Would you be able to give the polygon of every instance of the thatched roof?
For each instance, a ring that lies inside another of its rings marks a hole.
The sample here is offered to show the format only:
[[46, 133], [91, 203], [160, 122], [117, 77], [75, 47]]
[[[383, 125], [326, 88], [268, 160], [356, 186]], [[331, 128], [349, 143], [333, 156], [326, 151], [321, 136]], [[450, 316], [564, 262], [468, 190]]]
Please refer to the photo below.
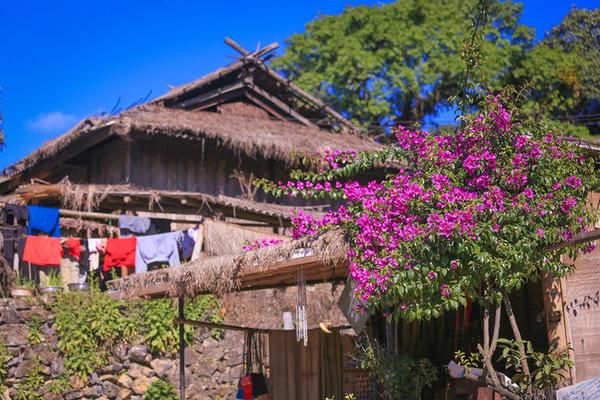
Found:
[[205, 258], [190, 262], [179, 268], [164, 269], [125, 277], [112, 281], [112, 287], [121, 292], [121, 298], [134, 298], [142, 296], [154, 287], [160, 286], [166, 295], [173, 297], [183, 296], [192, 297], [206, 293], [220, 294], [237, 290], [242, 286], [251, 287], [249, 280], [257, 283], [257, 287], [266, 287], [260, 284], [261, 280], [266, 281], [268, 277], [278, 280], [285, 278], [294, 281], [296, 270], [303, 266], [300, 265], [284, 272], [279, 266], [291, 259], [297, 249], [311, 248], [315, 254], [309, 259], [317, 262], [320, 267], [315, 273], [306, 272], [306, 281], [324, 281], [334, 276], [340, 277], [340, 268], [346, 270], [347, 254], [348, 246], [341, 232], [334, 230], [325, 233], [315, 238], [307, 238], [240, 254]]
[[368, 138], [346, 133], [335, 133], [294, 123], [262, 118], [250, 118], [238, 115], [207, 112], [190, 112], [179, 110], [147, 106], [123, 113], [121, 123], [129, 128], [149, 136], [156, 135], [166, 135], [188, 140], [213, 139], [220, 145], [253, 157], [259, 156], [283, 160], [291, 164], [296, 164], [299, 155], [313, 154], [328, 148], [353, 149], [357, 151], [371, 151], [383, 147]]
[[203, 223], [204, 231], [204, 250], [208, 256], [221, 256], [241, 253], [244, 245], [248, 242], [267, 238], [278, 239], [284, 242], [288, 242], [290, 237], [247, 228], [230, 223], [210, 219], [206, 219]]
[[171, 109], [158, 106], [144, 105], [121, 113], [115, 116], [86, 119], [65, 134], [46, 143], [29, 155], [5, 169], [0, 177], [0, 181], [4, 181], [56, 156], [82, 141], [86, 136], [103, 134], [102, 139], [117, 135], [138, 138], [171, 137], [179, 140], [200, 141], [213, 140], [217, 145], [248, 156], [282, 160], [291, 165], [297, 164], [301, 155], [316, 153], [327, 147], [362, 151], [379, 150], [382, 146], [369, 139], [346, 133], [335, 133], [290, 122], [220, 113]]
[[272, 113], [277, 110], [275, 117], [286, 118], [311, 126], [319, 126], [339, 130], [357, 132], [361, 130], [350, 121], [327, 105], [323, 101], [297, 86], [271, 68], [258, 57], [243, 57], [228, 65], [187, 84], [174, 88], [164, 95], [156, 99], [151, 103], [173, 107], [192, 109], [203, 109], [214, 104], [213, 95], [218, 95], [223, 100], [225, 92], [231, 97], [244, 98], [253, 103], [268, 103]]

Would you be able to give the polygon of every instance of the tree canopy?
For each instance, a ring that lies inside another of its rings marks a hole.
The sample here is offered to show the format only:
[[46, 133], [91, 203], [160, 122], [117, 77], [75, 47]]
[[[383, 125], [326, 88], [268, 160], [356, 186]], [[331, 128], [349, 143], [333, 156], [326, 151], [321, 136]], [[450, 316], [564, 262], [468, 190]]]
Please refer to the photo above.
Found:
[[[470, 21], [481, 2], [475, 0], [407, 0], [384, 5], [349, 7], [339, 15], [323, 15], [308, 23], [305, 30], [288, 38], [285, 53], [272, 64], [302, 87], [321, 96], [332, 106], [371, 131], [382, 125], [422, 122], [425, 116], [434, 115], [452, 104], [447, 100], [461, 90], [461, 80], [465, 65], [464, 48], [473, 29]], [[530, 87], [529, 98], [522, 110], [536, 117], [551, 117], [560, 121], [585, 124], [600, 131], [593, 116], [600, 112], [600, 75], [596, 73], [600, 60], [600, 10], [573, 9], [563, 21], [549, 32], [543, 40], [534, 45], [532, 28], [519, 23], [523, 5], [512, 1], [491, 1], [487, 21], [481, 32], [479, 80], [490, 91], [496, 91], [508, 84]]]
[[[463, 43], [469, 32], [471, 17], [478, 4], [476, 0], [410, 0], [371, 7], [365, 6], [348, 8], [338, 16], [321, 16], [308, 24], [304, 33], [292, 35], [288, 40], [285, 54], [274, 61], [274, 65], [301, 86], [323, 97], [330, 104], [364, 126], [389, 123], [391, 117], [398, 121], [415, 122], [447, 105], [447, 99], [457, 91], [464, 65], [461, 55]], [[494, 2], [489, 15], [489, 23], [484, 30], [485, 40], [481, 47], [482, 61], [481, 70], [491, 88], [503, 87], [506, 72], [515, 61], [521, 58], [532, 41], [533, 30], [518, 23], [522, 8], [517, 2]]]
[[596, 71], [600, 65], [600, 9], [592, 10], [572, 9], [562, 22], [548, 33], [545, 38], [528, 53], [514, 71], [515, 82], [519, 84], [530, 83], [532, 87], [530, 100], [525, 105], [526, 110], [537, 116], [549, 116], [562, 120], [577, 122], [588, 125], [598, 132], [597, 118], [590, 118], [600, 112], [600, 74]]

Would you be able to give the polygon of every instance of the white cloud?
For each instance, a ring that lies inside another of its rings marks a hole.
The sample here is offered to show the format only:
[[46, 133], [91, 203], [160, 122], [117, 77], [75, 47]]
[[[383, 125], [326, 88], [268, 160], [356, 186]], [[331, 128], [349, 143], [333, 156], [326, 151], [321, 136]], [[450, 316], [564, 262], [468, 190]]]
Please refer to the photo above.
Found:
[[54, 111], [41, 113], [35, 118], [25, 121], [25, 127], [32, 132], [46, 134], [54, 134], [61, 133], [70, 128], [77, 122], [78, 118], [74, 115], [64, 113], [60, 111]]

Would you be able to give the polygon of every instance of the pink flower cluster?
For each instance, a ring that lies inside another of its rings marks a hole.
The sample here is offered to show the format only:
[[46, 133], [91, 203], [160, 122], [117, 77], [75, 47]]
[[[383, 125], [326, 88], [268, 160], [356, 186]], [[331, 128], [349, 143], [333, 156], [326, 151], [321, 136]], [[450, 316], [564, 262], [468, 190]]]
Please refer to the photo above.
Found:
[[324, 165], [321, 166], [320, 171], [322, 173], [325, 169], [325, 165], [331, 169], [338, 169], [342, 166], [352, 162], [356, 158], [357, 152], [353, 150], [341, 150], [337, 149], [333, 150], [326, 148], [323, 152], [322, 160]]
[[[398, 143], [395, 159], [407, 160], [408, 167], [380, 181], [332, 180], [319, 178], [281, 182], [277, 186], [285, 195], [313, 197], [336, 194], [345, 201], [344, 205], [318, 219], [300, 210], [293, 215], [293, 237], [298, 238], [340, 225], [350, 234], [351, 243], [349, 271], [363, 302], [374, 302], [392, 292], [399, 293], [403, 310], [411, 309], [411, 295], [421, 296], [425, 288], [430, 288], [430, 302], [445, 302], [461, 293], [458, 283], [462, 274], [468, 273], [466, 257], [458, 248], [458, 243], [479, 241], [510, 234], [511, 229], [504, 229], [507, 224], [517, 224], [529, 233], [532, 243], [542, 246], [580, 230], [583, 220], [575, 221], [583, 212], [584, 182], [577, 172], [585, 160], [576, 157], [554, 134], [522, 132], [498, 97], [491, 97], [483, 111], [455, 133], [432, 134], [400, 127], [394, 132]], [[352, 163], [357, 157], [356, 152], [326, 150], [322, 157], [321, 172]], [[570, 171], [559, 175], [558, 163]], [[436, 258], [436, 252], [445, 253], [446, 259]]]
[[283, 243], [283, 240], [276, 238], [260, 238], [262, 239], [258, 239], [250, 241], [249, 241], [243, 246], [243, 250], [246, 251], [256, 250], [258, 249], [276, 245]]

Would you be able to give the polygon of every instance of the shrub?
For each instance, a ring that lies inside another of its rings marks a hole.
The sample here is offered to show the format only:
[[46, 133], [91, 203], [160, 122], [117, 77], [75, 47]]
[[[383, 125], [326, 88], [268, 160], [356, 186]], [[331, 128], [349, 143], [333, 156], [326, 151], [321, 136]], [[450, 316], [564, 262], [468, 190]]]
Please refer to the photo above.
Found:
[[162, 380], [157, 380], [150, 385], [148, 389], [144, 395], [144, 400], [176, 400], [178, 399], [176, 390], [172, 385]]
[[[113, 345], [120, 341], [133, 341], [142, 338], [152, 353], [178, 352], [179, 346], [178, 327], [174, 322], [177, 312], [173, 300], [167, 299], [126, 303], [114, 300], [94, 288], [90, 293], [65, 293], [58, 296], [54, 304], [55, 324], [58, 337], [58, 347], [64, 357], [66, 370], [71, 374], [78, 375], [85, 379], [106, 362], [109, 351]], [[211, 296], [201, 296], [186, 304], [186, 317], [214, 322], [222, 321], [219, 302]], [[194, 340], [195, 331], [193, 327], [185, 326], [185, 342], [190, 343]], [[30, 331], [30, 339], [37, 340], [41, 338], [35, 329]], [[221, 332], [217, 330], [212, 330], [213, 337], [220, 338]]]

